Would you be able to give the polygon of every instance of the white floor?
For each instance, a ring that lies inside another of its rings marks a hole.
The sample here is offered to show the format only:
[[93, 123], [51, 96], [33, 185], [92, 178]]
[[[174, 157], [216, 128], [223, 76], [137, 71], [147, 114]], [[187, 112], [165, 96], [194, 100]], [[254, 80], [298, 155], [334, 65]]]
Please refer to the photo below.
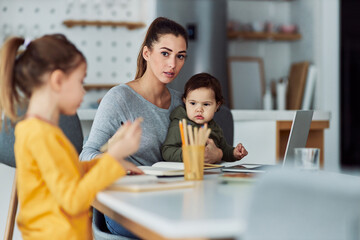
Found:
[[[5, 229], [7, 217], [10, 198], [10, 194], [12, 189], [12, 185], [14, 176], [14, 169], [2, 164], [0, 164], [0, 194], [1, 192], [0, 199], [0, 238], [4, 238], [3, 237], [5, 233]], [[21, 235], [19, 231], [15, 225], [14, 235], [13, 236], [13, 240], [22, 240]]]

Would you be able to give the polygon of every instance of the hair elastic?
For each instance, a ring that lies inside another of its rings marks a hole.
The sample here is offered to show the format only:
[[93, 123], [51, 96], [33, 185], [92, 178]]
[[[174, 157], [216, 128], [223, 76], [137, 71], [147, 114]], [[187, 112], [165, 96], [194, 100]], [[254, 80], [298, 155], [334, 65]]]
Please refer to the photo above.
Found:
[[27, 47], [30, 43], [31, 42], [31, 38], [27, 37], [24, 39], [24, 43], [23, 44], [26, 49]]

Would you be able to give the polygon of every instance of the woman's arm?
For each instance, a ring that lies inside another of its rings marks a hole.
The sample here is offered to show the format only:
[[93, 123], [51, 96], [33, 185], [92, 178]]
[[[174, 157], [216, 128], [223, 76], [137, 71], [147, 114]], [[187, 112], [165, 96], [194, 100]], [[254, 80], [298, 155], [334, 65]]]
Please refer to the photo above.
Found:
[[110, 90], [103, 98], [96, 113], [91, 129], [89, 137], [84, 146], [80, 155], [80, 160], [89, 160], [94, 158], [101, 154], [100, 149], [115, 133], [117, 130], [125, 120], [127, 116], [126, 112], [124, 110], [125, 107], [122, 100], [121, 96], [118, 92]]

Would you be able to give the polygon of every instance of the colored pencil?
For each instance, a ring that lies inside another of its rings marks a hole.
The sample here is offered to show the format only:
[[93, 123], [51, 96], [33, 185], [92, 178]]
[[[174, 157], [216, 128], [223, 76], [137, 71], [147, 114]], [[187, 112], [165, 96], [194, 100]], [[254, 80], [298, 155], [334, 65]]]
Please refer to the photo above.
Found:
[[193, 126], [189, 125], [186, 127], [188, 128], [188, 132], [190, 145], [195, 145], [193, 135], [192, 127]]
[[182, 119], [183, 130], [184, 134], [185, 145], [188, 145], [189, 144], [188, 139], [187, 126], [186, 128], [187, 124], [186, 119]]
[[179, 121], [180, 135], [181, 135], [182, 145], [185, 145], [184, 134], [183, 125], [180, 119]]

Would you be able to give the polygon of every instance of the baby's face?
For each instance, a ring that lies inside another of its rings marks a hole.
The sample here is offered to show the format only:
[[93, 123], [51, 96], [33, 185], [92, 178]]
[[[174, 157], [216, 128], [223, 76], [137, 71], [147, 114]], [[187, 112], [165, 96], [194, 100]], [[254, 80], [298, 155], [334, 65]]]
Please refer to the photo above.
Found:
[[214, 115], [218, 108], [218, 104], [216, 102], [215, 98], [215, 94], [213, 90], [209, 88], [200, 88], [189, 92], [186, 98], [184, 101], [188, 118], [198, 124], [202, 124], [207, 123], [214, 117]]

